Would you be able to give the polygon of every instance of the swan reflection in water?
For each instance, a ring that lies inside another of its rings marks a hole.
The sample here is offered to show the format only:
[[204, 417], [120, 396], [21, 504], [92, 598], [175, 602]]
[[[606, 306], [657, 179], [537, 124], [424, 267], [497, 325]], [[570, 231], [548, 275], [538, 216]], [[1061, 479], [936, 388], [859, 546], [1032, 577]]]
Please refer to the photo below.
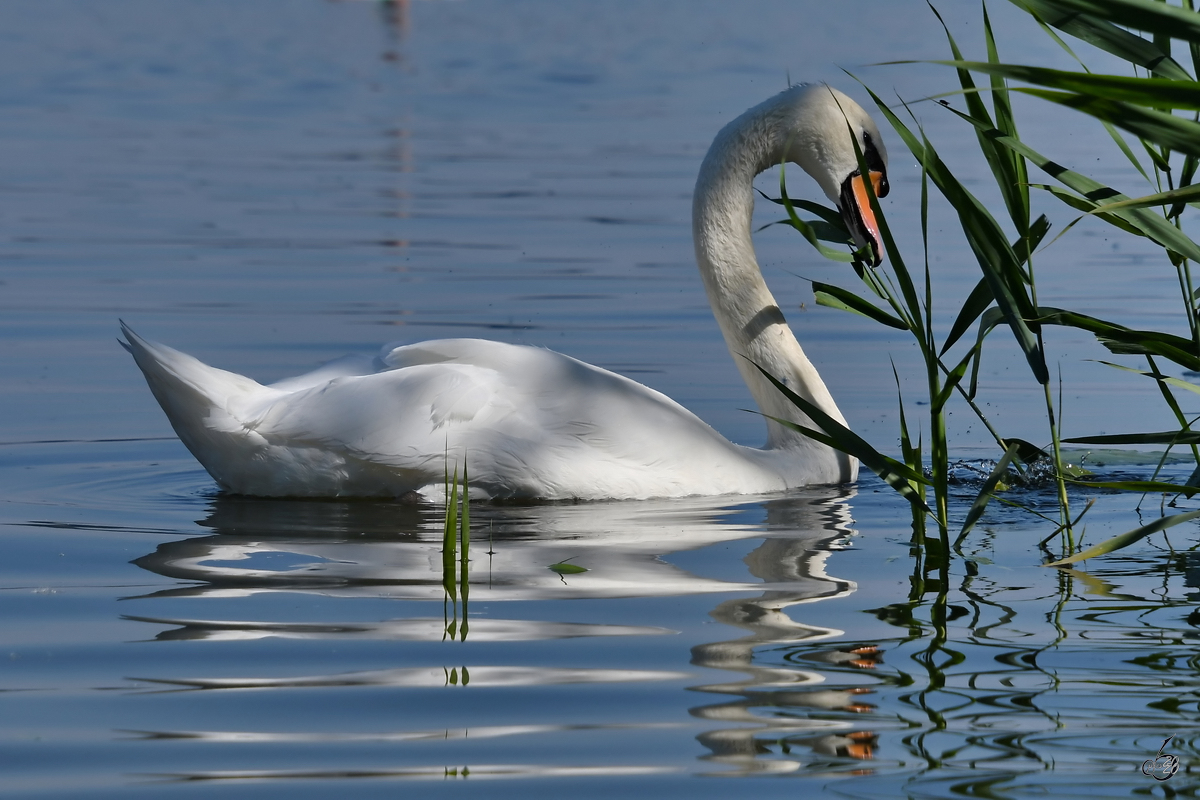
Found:
[[[826, 713], [869, 711], [865, 688], [828, 689], [817, 659], [810, 669], [755, 664], [755, 651], [813, 644], [843, 635], [841, 630], [797, 621], [787, 612], [794, 607], [851, 594], [856, 584], [828, 575], [825, 562], [852, 537], [848, 490], [833, 498], [814, 490], [798, 497], [753, 502], [705, 499], [616, 503], [473, 507], [468, 600], [489, 613], [469, 615], [470, 641], [526, 641], [583, 637], [667, 635], [677, 632], [660, 626], [502, 618], [500, 602], [728, 594], [709, 613], [717, 622], [746, 631], [744, 637], [693, 646], [690, 664], [728, 677], [689, 688], [719, 701], [690, 708], [692, 716], [715, 724], [697, 737], [722, 774], [796, 771], [811, 761], [870, 759], [874, 735]], [[400, 504], [276, 501], [217, 496], [201, 524], [214, 534], [168, 542], [133, 562], [145, 570], [188, 583], [140, 598], [188, 597], [235, 598], [270, 592], [299, 592], [335, 598], [446, 600], [440, 509]], [[559, 668], [478, 664], [454, 669], [439, 665], [295, 677], [136, 679], [160, 691], [362, 686], [427, 687], [461, 683], [478, 687], [696, 680], [698, 670]], [[352, 639], [434, 641], [448, 638], [446, 616], [351, 622], [187, 619], [132, 615], [126, 618], [159, 627], [156, 640]], [[718, 543], [762, 539], [742, 560], [749, 573], [731, 578], [704, 576], [671, 562], [694, 563], [686, 554]], [[239, 741], [341, 740], [351, 734], [175, 731], [141, 733], [152, 738], [235, 738]], [[875, 656], [869, 649], [841, 651], [832, 645], [820, 657], [869, 668]], [[500, 725], [461, 731], [472, 738], [545, 731], [547, 726]], [[451, 736], [444, 730], [370, 735], [405, 740]], [[588, 571], [563, 575], [547, 567], [566, 562]], [[565, 607], [542, 602], [534, 607], [541, 613]], [[560, 729], [612, 727], [571, 724]]]

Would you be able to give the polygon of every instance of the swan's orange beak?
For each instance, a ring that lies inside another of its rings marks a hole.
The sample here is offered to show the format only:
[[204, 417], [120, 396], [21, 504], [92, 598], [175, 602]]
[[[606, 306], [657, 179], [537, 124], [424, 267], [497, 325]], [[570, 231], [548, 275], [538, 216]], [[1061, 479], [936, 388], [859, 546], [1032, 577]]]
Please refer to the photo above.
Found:
[[[882, 239], [878, 223], [872, 210], [864, 178], [856, 172], [847, 179], [842, 188], [841, 195], [841, 213], [858, 247], [867, 247], [871, 255], [871, 266], [878, 266], [882, 259]], [[868, 173], [876, 198], [885, 197], [890, 189], [885, 175], [882, 171], [872, 170]]]

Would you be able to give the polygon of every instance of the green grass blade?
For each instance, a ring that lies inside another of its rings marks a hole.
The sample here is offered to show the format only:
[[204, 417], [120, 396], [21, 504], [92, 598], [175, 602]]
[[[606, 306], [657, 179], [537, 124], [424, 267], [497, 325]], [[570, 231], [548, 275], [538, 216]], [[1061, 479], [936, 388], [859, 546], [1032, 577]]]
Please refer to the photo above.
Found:
[[1150, 42], [1121, 28], [1104, 18], [1106, 14], [1104, 8], [1092, 8], [1094, 14], [1075, 8], [1057, 0], [1009, 0], [1042, 21], [1096, 47], [1165, 78], [1188, 80], [1192, 78], [1185, 69]]
[[[872, 212], [876, 221], [881, 240], [881, 244], [904, 301], [903, 306], [889, 294], [885, 295], [898, 315], [905, 320], [907, 329], [911, 331], [917, 340], [923, 342], [926, 338], [920, 302], [913, 282], [881, 207], [872, 182], [866, 181], [864, 186]], [[847, 135], [853, 146], [860, 172], [863, 176], [870, 171], [856, 135], [847, 119]], [[856, 271], [868, 286], [875, 290], [860, 264], [856, 263]]]
[[848, 252], [828, 247], [820, 242], [816, 232], [811, 225], [800, 219], [795, 210], [795, 205], [787, 195], [785, 176], [786, 163], [781, 169], [780, 176], [781, 203], [787, 211], [789, 223], [820, 253], [828, 259], [844, 263], [854, 262], [854, 256]]
[[[1027, 166], [1022, 157], [1012, 151], [998, 147], [987, 139], [989, 146], [996, 149], [998, 158], [1005, 168], [1000, 172], [993, 171], [998, 186], [1005, 200], [1012, 220], [1021, 240], [1025, 238], [1029, 229], [1030, 209]], [[994, 115], [996, 128], [1015, 138], [1019, 138], [1006, 81], [1000, 76], [992, 75], [991, 82]], [[1000, 63], [986, 2], [983, 6], [983, 22], [989, 63]], [[981, 143], [985, 141], [985, 137], [977, 136]]]
[[[1197, 70], [1200, 70], [1200, 43], [1192, 42], [1188, 44], [1191, 57], [1193, 72], [1195, 74]], [[1188, 11], [1196, 11], [1194, 0], [1183, 0], [1183, 5]]]
[[[1028, 223], [1029, 207], [1024, 164], [1020, 156], [1000, 148], [977, 132], [980, 149], [992, 172], [1010, 215], [1020, 234], [1024, 236]], [[969, 113], [977, 119], [992, 120], [968, 69], [960, 68], [957, 72]], [[994, 103], [998, 114], [995, 126], [1015, 136], [1015, 123], [1007, 106], [1006, 88], [1001, 81], [998, 89], [1003, 99], [996, 99]], [[930, 5], [945, 33], [952, 53], [956, 62], [966, 63], [947, 25], [938, 12]], [[990, 54], [995, 53], [995, 46], [985, 8], [985, 32]]]
[[1149, 377], [1168, 384], [1196, 393], [1200, 394], [1200, 386], [1177, 378], [1125, 366], [1102, 360], [1098, 362], [1116, 369]]
[[[1130, 162], [1147, 181], [1152, 180], [1121, 134], [1110, 123], [1103, 123], [1106, 131]], [[1090, 72], [1086, 65], [1066, 42], [1054, 32], [1046, 22], [1035, 13], [1034, 18], [1046, 34], [1055, 42], [1086, 72]], [[1145, 46], [1145, 41], [1108, 23], [1104, 23], [1117, 35], [1129, 38], [1137, 46]], [[1188, 76], [1182, 69], [1178, 69], [1174, 74], [1161, 76], [1187, 80]], [[1083, 15], [1071, 15], [1070, 19], [1079, 19]], [[1134, 63], [1139, 63], [1136, 59], [1126, 59]], [[1168, 58], [1167, 63], [1172, 63]]]
[[456, 467], [452, 477], [449, 481], [443, 543], [442, 561], [443, 571], [443, 586], [447, 594], [453, 600], [457, 600], [456, 559], [458, 524], [458, 472]]
[[[1194, 179], [1198, 168], [1200, 168], [1200, 158], [1188, 155], [1185, 159], [1184, 164], [1181, 170], [1178, 183], [1180, 188], [1185, 188], [1192, 185]], [[1167, 215], [1170, 218], [1178, 217], [1183, 211], [1186, 203], [1178, 201], [1173, 204]]]
[[[991, 122], [991, 117], [969, 70], [958, 68], [957, 73], [964, 99], [971, 115]], [[994, 175], [1012, 177], [1006, 174], [1011, 170], [1011, 153], [1006, 153], [977, 133], [980, 149]], [[943, 29], [955, 61], [961, 62], [965, 61], [961, 51], [940, 13], [929, 3], [931, 9]], [[1010, 212], [1015, 217], [1012, 191], [1016, 189], [1016, 181], [998, 179], [997, 184]], [[994, 48], [994, 43], [991, 39], [985, 11], [985, 31], [987, 32], [990, 46]]]
[[1015, 454], [1017, 459], [1026, 464], [1031, 464], [1036, 461], [1043, 458], [1050, 458], [1049, 454], [1041, 448], [1026, 440], [1012, 437], [1003, 440], [1003, 444], [1006, 448], [1015, 447]]
[[986, 278], [981, 278], [964, 302], [948, 334], [941, 350], [943, 355], [963, 336], [992, 303], [992, 293]]
[[1159, 151], [1152, 142], [1140, 137], [1139, 142], [1144, 150], [1151, 159], [1153, 165], [1157, 171], [1165, 173], [1172, 171], [1170, 165], [1167, 155]]
[[[1175, 417], [1180, 429], [1184, 431], [1191, 431], [1195, 419], [1189, 420], [1171, 389], [1171, 381], [1178, 379], [1169, 378], [1161, 373], [1153, 357], [1147, 356], [1147, 361], [1150, 367], [1149, 376], [1156, 379], [1156, 385], [1161, 395]], [[1200, 469], [1200, 448], [1193, 444], [1190, 448], [1198, 469]], [[1188, 484], [1194, 484], [1200, 476], [1194, 475], [1188, 480]], [[1161, 461], [1152, 479], [1157, 479], [1158, 471], [1162, 466]], [[1190, 388], [1189, 384], [1182, 384], [1186, 387]]]
[[924, 502], [913, 490], [909, 482], [928, 483], [927, 479], [910, 467], [880, 453], [849, 429], [816, 406], [798, 395], [760, 366], [755, 364], [757, 369], [802, 412], [812, 420], [821, 430], [813, 430], [790, 421], [773, 417], [768, 417], [790, 429], [804, 434], [833, 448], [856, 458], [865, 466], [894, 488], [910, 502], [925, 508]]
[[1122, 128], [1142, 138], [1179, 152], [1200, 156], [1200, 123], [1175, 116], [1169, 113], [1141, 107], [1130, 103], [1117, 101], [1081, 94], [1029, 88], [1019, 88], [1014, 90], [1050, 101], [1079, 111]]
[[1005, 315], [997, 308], [988, 308], [980, 317], [975, 347], [975, 355], [971, 372], [971, 377], [967, 394], [972, 399], [977, 395], [978, 377], [982, 355], [982, 349], [983, 341], [992, 330], [1003, 321]]
[[839, 212], [833, 209], [818, 203], [804, 199], [782, 198], [773, 198], [760, 190], [756, 189], [761, 197], [774, 204], [785, 206], [789, 203], [796, 209], [815, 214], [823, 221], [832, 227], [841, 231], [843, 235], [842, 240], [848, 242], [852, 238]]
[[1124, 208], [1138, 208], [1180, 203], [1190, 203], [1200, 199], [1200, 184], [1195, 184], [1180, 187], [1172, 190], [1105, 204], [1088, 213], [1092, 214], [1105, 212], [1110, 213], [1114, 210]]
[[[1069, 206], [1083, 212], [1085, 216], [1095, 216], [1109, 224], [1135, 236], [1146, 238], [1147, 234], [1140, 228], [1135, 226], [1116, 214], [1104, 212], [1104, 206], [1080, 196], [1066, 189], [1052, 185], [1042, 184], [1031, 184], [1031, 187], [1045, 191]], [[1085, 217], [1081, 216], [1066, 225], [1055, 240], [1059, 238]]]
[[982, 486], [965, 518], [960, 534], [960, 538], [967, 535], [982, 516], [999, 483], [1007, 471], [1008, 466], [1018, 451], [1019, 444], [1010, 444], [1006, 451]]
[[790, 429], [803, 434], [834, 449], [857, 458], [863, 466], [869, 469], [887, 483], [909, 502], [927, 513], [931, 513], [923, 499], [913, 488], [914, 483], [928, 485], [929, 481], [901, 462], [879, 453], [868, 445], [866, 450], [857, 448], [839, 435], [829, 435], [821, 431], [803, 426], [785, 419], [764, 415], [768, 418]]
[[[844, 232], [844, 228], [839, 228], [828, 224], [821, 220], [802, 220], [817, 240], [839, 244], [853, 245], [848, 235]], [[796, 227], [792, 219], [782, 219], [765, 225], [755, 230], [755, 233], [777, 225], [783, 225], [800, 231], [805, 236], [807, 231]], [[836, 249], [831, 252], [842, 253]], [[839, 256], [836, 260], [843, 260]]]
[[[1092, 202], [1101, 205], [1104, 201], [1115, 202], [1129, 199], [1126, 195], [1081, 174], [1073, 171], [1047, 158], [1023, 143], [993, 128], [985, 133], [1000, 143], [1020, 153], [1052, 177]], [[1200, 261], [1200, 247], [1164, 218], [1147, 210], [1138, 208], [1124, 208], [1113, 212], [1155, 242], [1172, 251], [1195, 261]], [[949, 110], [976, 127], [980, 127], [983, 123], [953, 109]]]
[[868, 318], [887, 326], [901, 330], [910, 330], [909, 326], [903, 321], [853, 293], [840, 287], [814, 281], [812, 285], [816, 301], [820, 305], [852, 312]]
[[[892, 368], [897, 391], [899, 419], [899, 431], [902, 456], [905, 464], [915, 471], [919, 471], [922, 467], [919, 448], [913, 447], [904, 409], [904, 401], [897, 370], [893, 361]], [[918, 484], [914, 489], [918, 489], [924, 484]]]
[[1155, 331], [1134, 330], [1089, 316], [1051, 307], [1040, 307], [1036, 319], [1037, 324], [1061, 325], [1085, 330], [1094, 334], [1100, 342], [1112, 352], [1120, 354], [1162, 356], [1185, 368], [1200, 372], [1200, 357], [1195, 355], [1193, 342], [1189, 339]]
[[1102, 125], [1121, 151], [1147, 182], [1151, 182], [1151, 178], [1124, 138], [1116, 128], [1110, 123], [1102, 121]]
[[1107, 435], [1102, 435], [1064, 439], [1063, 442], [1074, 444], [1112, 445], [1137, 444], [1157, 444], [1166, 445], [1195, 444], [1200, 443], [1200, 432], [1184, 431], [1173, 431]]
[[1062, 11], [1086, 14], [1135, 30], [1190, 41], [1200, 41], [1200, 15], [1159, 0], [1043, 0], [1044, 4]]
[[1085, 487], [1109, 490], [1127, 491], [1141, 493], [1181, 494], [1190, 497], [1200, 492], [1200, 486], [1174, 484], [1160, 481], [1081, 481], [1075, 480], [1073, 484]]
[[1033, 251], [1038, 247], [1051, 228], [1051, 223], [1046, 215], [1042, 214], [1031, 224], [1028, 235], [1013, 243], [1013, 249], [1020, 263], [1025, 265], [1032, 256]]
[[458, 472], [456, 467], [451, 480], [450, 489], [450, 495], [447, 501], [447, 516], [446, 529], [451, 532], [449, 539], [450, 545], [449, 552], [453, 555], [457, 548], [458, 514]]
[[1109, 539], [1070, 557], [1047, 563], [1042, 566], [1057, 567], [1100, 556], [1121, 549], [1153, 534], [1187, 521], [1200, 517], [1200, 511], [1193, 511], [1160, 518], [1154, 522]]
[[842, 263], [850, 263], [854, 261], [853, 255], [848, 252], [827, 246], [821, 243], [822, 236], [818, 235], [814, 227], [799, 218], [795, 217], [785, 221], [792, 227], [801, 233], [804, 238], [825, 258]]
[[[990, 120], [986, 106], [980, 96], [973, 78], [967, 69], [958, 69], [958, 75], [964, 94], [964, 98], [972, 114]], [[956, 61], [964, 61], [961, 51], [943, 18], [931, 2], [927, 3], [943, 29], [953, 56]]]
[[978, 351], [978, 342], [961, 360], [955, 367], [947, 372], [944, 378], [944, 383], [937, 397], [931, 399], [932, 410], [940, 412], [945, 407], [956, 388], [961, 382], [970, 364], [974, 361]]
[[1173, 80], [1068, 71], [1025, 65], [953, 60], [930, 62], [953, 67], [957, 70], [969, 70], [1020, 81], [1059, 91], [1156, 108], [1170, 108], [1188, 110], [1200, 110], [1200, 83], [1190, 80]]
[[[910, 435], [905, 412], [903, 394], [901, 390], [898, 372], [892, 362], [893, 373], [897, 391], [899, 419], [899, 431], [902, 457], [906, 465], [915, 472], [920, 472], [923, 466], [922, 457], [922, 447], [920, 441], [914, 446]], [[913, 512], [913, 523], [916, 528], [923, 529], [925, 513], [929, 513], [925, 503], [925, 483], [909, 481], [909, 485], [915, 495], [921, 500], [921, 504], [913, 503], [911, 507]]]
[[461, 505], [461, 519], [459, 524], [460, 552], [460, 580], [462, 594], [465, 602], [468, 592], [468, 576], [470, 533], [470, 516], [469, 481], [466, 462], [464, 458]]
[[[993, 300], [991, 290], [986, 278], [981, 278], [964, 302], [939, 353], [944, 355], [970, 328], [988, 308]], [[1032, 252], [1043, 240], [1050, 228], [1050, 223], [1047, 217], [1043, 214], [1030, 226], [1028, 234], [1014, 243], [1013, 248], [1020, 264], [1026, 264]]]
[[1041, 385], [1049, 382], [1049, 374], [1041, 344], [1024, 320], [1034, 316], [1031, 302], [1024, 289], [1024, 276], [1017, 258], [1003, 231], [979, 200], [967, 191], [941, 160], [927, 140], [920, 142], [876, 94], [868, 90], [877, 106], [928, 173], [930, 178], [958, 213], [961, 226], [983, 272], [997, 304], [1023, 352], [1036, 379]]

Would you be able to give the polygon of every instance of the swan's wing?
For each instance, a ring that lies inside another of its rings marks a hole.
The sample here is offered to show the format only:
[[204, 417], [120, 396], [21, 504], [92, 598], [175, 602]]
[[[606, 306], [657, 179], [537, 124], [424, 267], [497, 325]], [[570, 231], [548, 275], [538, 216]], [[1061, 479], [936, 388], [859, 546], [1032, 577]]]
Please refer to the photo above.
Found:
[[623, 377], [548, 350], [476, 340], [441, 340], [387, 350], [379, 359], [386, 369], [372, 375], [346, 376], [265, 402], [245, 424], [269, 443], [339, 453], [351, 461], [381, 465], [425, 479], [422, 485], [441, 483], [450, 460], [451, 465], [466, 457], [473, 481], [497, 496], [586, 497], [639, 496], [690, 493], [679, 488], [707, 471], [715, 482], [722, 477], [707, 465], [736, 462], [738, 450], [698, 418], [662, 394]]
[[373, 374], [379, 370], [381, 365], [378, 358], [358, 354], [352, 354], [330, 361], [303, 375], [287, 378], [268, 385], [272, 389], [287, 392], [294, 392], [324, 384], [335, 378]]
[[478, 430], [493, 426], [511, 426], [523, 422], [512, 405], [512, 392], [495, 371], [473, 365], [420, 365], [361, 376], [338, 377], [325, 383], [267, 402], [245, 424], [269, 442], [305, 447], [333, 448], [356, 458], [397, 466], [412, 467], [436, 463], [439, 477], [449, 428], [457, 423]]

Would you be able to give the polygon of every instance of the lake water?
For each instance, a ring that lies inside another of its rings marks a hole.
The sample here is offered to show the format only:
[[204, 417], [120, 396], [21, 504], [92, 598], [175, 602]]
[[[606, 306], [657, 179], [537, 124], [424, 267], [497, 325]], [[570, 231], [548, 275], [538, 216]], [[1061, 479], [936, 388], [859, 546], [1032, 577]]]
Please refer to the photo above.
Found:
[[[468, 335], [547, 346], [635, 378], [676, 398], [736, 441], [759, 444], [763, 429], [712, 320], [691, 260], [689, 195], [699, 161], [717, 128], [793, 80], [827, 80], [862, 98], [841, 67], [912, 100], [951, 86], [944, 68], [864, 64], [946, 56], [941, 32], [922, 2], [432, 2], [8, 0], [0, 6], [0, 741], [0, 794], [17, 797], [391, 797], [411, 791], [437, 796], [884, 797], [1195, 795], [1200, 575], [1189, 524], [1071, 572], [1042, 569], [1045, 524], [995, 508], [947, 565], [914, 558], [906, 508], [874, 479], [782, 497], [473, 508], [467, 596], [445, 591], [440, 508], [386, 503], [266, 501], [223, 496], [177, 440], [116, 336], [119, 317], [143, 334], [265, 383], [385, 342]], [[896, 446], [894, 358], [913, 402], [921, 385], [910, 346], [853, 317], [814, 305], [805, 277], [855, 286], [853, 277], [780, 227], [758, 235], [759, 258], [785, 312], [855, 429], [884, 449]], [[1135, 326], [1169, 327], [1175, 274], [1154, 252], [1084, 222], [1042, 256], [1039, 298]], [[1088, 360], [1108, 355], [1085, 336], [1056, 331], [1051, 355], [1062, 372], [1067, 435], [1169, 428], [1172, 419], [1153, 388]], [[1024, 133], [1044, 152], [1132, 192], [1136, 173], [1080, 119], [1024, 104]], [[1039, 399], [1020, 356], [998, 335], [985, 360], [982, 394], [1003, 433], [1046, 441]], [[942, 326], [979, 275], [946, 210], [933, 209]], [[919, 171], [885, 133], [892, 154], [889, 217], [915, 262]], [[949, 161], [992, 203], [969, 131], [927, 103], [916, 109]], [[1160, 501], [1101, 494], [1087, 530], [1089, 543], [1155, 519]], [[1062, 55], [1005, 3], [991, 8], [1009, 57], [1061, 63]], [[950, 419], [959, 455], [994, 456], [964, 408]], [[1168, 736], [1185, 768], [1162, 784], [1139, 771]], [[981, 32], [974, 4], [954, 4], [949, 23], [976, 54]], [[1024, 501], [1049, 510], [1052, 498], [1033, 491]], [[565, 561], [588, 569], [574, 575], [548, 569]], [[797, 174], [791, 193], [815, 196]]]

